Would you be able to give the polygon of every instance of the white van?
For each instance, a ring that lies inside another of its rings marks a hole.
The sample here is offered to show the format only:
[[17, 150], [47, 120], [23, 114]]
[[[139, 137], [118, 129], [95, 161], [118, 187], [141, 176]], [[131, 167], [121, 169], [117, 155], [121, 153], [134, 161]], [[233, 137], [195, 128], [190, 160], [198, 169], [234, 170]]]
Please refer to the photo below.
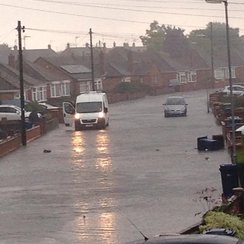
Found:
[[92, 91], [78, 95], [76, 99], [75, 106], [70, 102], [63, 102], [63, 108], [64, 122], [66, 126], [70, 126], [74, 125], [76, 131], [80, 130], [84, 128], [93, 127], [104, 129], [109, 125], [108, 99], [106, 94], [102, 92]]

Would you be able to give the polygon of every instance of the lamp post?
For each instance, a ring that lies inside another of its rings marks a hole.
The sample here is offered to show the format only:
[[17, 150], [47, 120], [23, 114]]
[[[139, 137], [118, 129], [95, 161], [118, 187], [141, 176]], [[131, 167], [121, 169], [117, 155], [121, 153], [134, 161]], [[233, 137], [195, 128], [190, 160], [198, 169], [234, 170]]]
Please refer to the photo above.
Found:
[[236, 146], [235, 141], [236, 143], [235, 128], [234, 107], [233, 91], [232, 86], [232, 79], [231, 64], [230, 45], [229, 29], [228, 18], [228, 4], [227, 0], [204, 0], [208, 3], [213, 3], [217, 4], [224, 3], [225, 7], [225, 11], [226, 27], [226, 34], [227, 52], [228, 63], [229, 77], [230, 96], [231, 98], [231, 116], [232, 140], [232, 144], [231, 157], [232, 163], [236, 163]]

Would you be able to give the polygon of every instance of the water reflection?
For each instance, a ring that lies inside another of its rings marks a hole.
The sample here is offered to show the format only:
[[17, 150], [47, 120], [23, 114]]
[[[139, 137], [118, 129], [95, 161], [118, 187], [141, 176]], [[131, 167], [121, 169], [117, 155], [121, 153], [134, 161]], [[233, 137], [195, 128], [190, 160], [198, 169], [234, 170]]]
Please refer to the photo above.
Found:
[[117, 243], [117, 238], [115, 230], [115, 227], [117, 223], [116, 217], [112, 209], [116, 208], [115, 199], [109, 194], [114, 184], [112, 174], [112, 159], [110, 155], [111, 143], [108, 130], [87, 130], [73, 133], [72, 142], [73, 149], [72, 152], [72, 163], [74, 167], [73, 181], [79, 186], [78, 190], [78, 194], [75, 199], [74, 208], [80, 213], [74, 222], [74, 233], [77, 233], [77, 237], [81, 243], [100, 243], [104, 244]]
[[80, 242], [81, 243], [96, 243], [105, 244], [118, 243], [118, 240], [116, 234], [116, 228], [115, 224], [117, 223], [116, 216], [114, 212], [104, 212], [102, 213], [93, 213], [81, 216], [76, 220], [76, 228], [78, 228], [74, 231], [78, 234], [78, 238]]
[[111, 170], [112, 164], [112, 160], [109, 153], [110, 140], [107, 131], [99, 131], [101, 132], [97, 134], [96, 139], [96, 143], [97, 155], [98, 155], [96, 163], [96, 168], [101, 170], [103, 171], [107, 171]]
[[84, 154], [85, 150], [86, 150], [85, 145], [84, 134], [81, 132], [76, 131], [73, 136], [72, 139], [72, 144], [74, 153], [76, 154], [76, 153], [80, 154]]

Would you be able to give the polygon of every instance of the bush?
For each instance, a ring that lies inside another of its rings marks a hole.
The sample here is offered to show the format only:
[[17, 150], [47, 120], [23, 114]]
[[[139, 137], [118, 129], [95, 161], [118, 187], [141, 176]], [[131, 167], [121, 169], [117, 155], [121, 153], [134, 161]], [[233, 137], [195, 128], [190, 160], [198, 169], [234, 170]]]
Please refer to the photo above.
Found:
[[244, 239], [244, 220], [238, 217], [239, 216], [235, 216], [222, 212], [210, 211], [203, 217], [204, 224], [199, 227], [199, 229], [201, 233], [206, 230], [214, 228], [221, 228], [230, 229], [236, 232], [235, 236], [241, 239]]
[[240, 163], [244, 164], [244, 150], [243, 149], [241, 150], [237, 150], [236, 152], [237, 158], [237, 162]]

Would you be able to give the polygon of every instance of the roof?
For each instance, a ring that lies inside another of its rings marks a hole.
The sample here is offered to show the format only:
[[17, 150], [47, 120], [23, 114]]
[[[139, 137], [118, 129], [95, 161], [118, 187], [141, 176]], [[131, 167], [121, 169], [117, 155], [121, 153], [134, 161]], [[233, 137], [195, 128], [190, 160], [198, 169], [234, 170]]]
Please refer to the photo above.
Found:
[[81, 64], [84, 60], [83, 61], [83, 57], [62, 56], [58, 57], [51, 57], [45, 58], [41, 57], [36, 60], [35, 63], [36, 64], [43, 67], [44, 70], [44, 63], [48, 64], [45, 66], [52, 66], [53, 69], [56, 69], [56, 72], [53, 72], [52, 68], [48, 69], [45, 69], [46, 75], [52, 76], [53, 74], [56, 75], [56, 76], [58, 75], [53, 73], [57, 73], [58, 73], [62, 80], [65, 76], [67, 80], [68, 79], [85, 80], [90, 80], [91, 78], [91, 72], [90, 68], [85, 65]]
[[[3, 64], [0, 63], [0, 81], [2, 81], [1, 85], [4, 84], [6, 89], [8, 85], [9, 85], [16, 88], [19, 88], [19, 71], [7, 65]], [[25, 74], [24, 73], [24, 78], [23, 76], [25, 86], [37, 86], [43, 84], [43, 81], [33, 78]], [[2, 86], [1, 87], [2, 89]]]
[[[45, 49], [23, 49], [23, 58], [32, 62], [34, 62], [37, 58], [42, 57], [48, 57], [57, 56], [58, 54], [53, 50], [52, 50], [50, 46], [49, 48]], [[16, 47], [15, 49], [11, 51], [11, 55], [12, 53], [16, 58], [18, 55], [18, 51]]]
[[86, 67], [82, 65], [61, 65], [60, 67], [69, 73], [73, 74], [84, 73], [89, 73], [92, 71]]

